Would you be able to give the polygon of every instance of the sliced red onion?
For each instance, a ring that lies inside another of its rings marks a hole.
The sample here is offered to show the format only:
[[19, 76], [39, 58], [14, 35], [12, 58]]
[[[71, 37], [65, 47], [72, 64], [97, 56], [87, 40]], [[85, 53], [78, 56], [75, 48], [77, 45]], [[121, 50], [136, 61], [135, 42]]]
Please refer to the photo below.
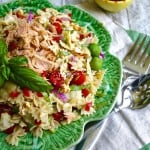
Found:
[[66, 95], [67, 94], [61, 93], [56, 89], [53, 89], [52, 92], [61, 100], [63, 101], [61, 102], [67, 102], [68, 99]]
[[70, 21], [71, 19], [67, 17], [61, 17], [60, 19], [63, 21]]
[[31, 12], [30, 11], [27, 21], [29, 23], [32, 21], [33, 17], [33, 13]]
[[61, 34], [60, 36], [59, 34], [60, 40], [64, 40], [64, 38]]
[[92, 37], [88, 37], [87, 44], [93, 43], [92, 42], [93, 37], [91, 36]]
[[67, 102], [67, 100], [68, 100], [66, 95], [63, 93], [59, 93], [58, 92], [57, 97], [63, 101], [63, 102]]
[[104, 53], [101, 52], [99, 56], [101, 59], [104, 59]]
[[72, 63], [73, 62], [76, 62], [76, 57], [73, 55], [71, 58]]

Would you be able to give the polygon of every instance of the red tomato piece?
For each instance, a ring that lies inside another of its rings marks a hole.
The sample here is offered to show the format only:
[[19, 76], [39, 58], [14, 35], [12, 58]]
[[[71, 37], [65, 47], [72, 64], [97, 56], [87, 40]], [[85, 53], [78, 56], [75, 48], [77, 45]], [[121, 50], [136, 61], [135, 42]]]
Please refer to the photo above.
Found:
[[13, 110], [11, 106], [7, 104], [0, 104], [0, 116], [2, 112], [3, 113], [7, 113], [11, 115], [12, 114], [14, 113], [12, 112]]
[[12, 91], [9, 95], [9, 97], [14, 98], [16, 97], [21, 93], [17, 91]]
[[85, 38], [84, 34], [80, 34], [79, 37], [80, 40], [83, 40]]
[[64, 113], [63, 111], [59, 111], [61, 112], [53, 113], [52, 115], [54, 119], [55, 120], [59, 122], [67, 119], [65, 118]]
[[82, 71], [77, 71], [73, 72], [73, 79], [71, 80], [71, 84], [80, 85], [81, 85], [85, 82], [86, 78], [86, 76], [84, 72]]
[[16, 125], [14, 125], [10, 127], [4, 131], [6, 134], [10, 134], [13, 133], [15, 126]]
[[54, 36], [53, 38], [54, 42], [55, 40], [58, 44], [61, 39], [60, 36]]
[[64, 84], [64, 78], [63, 78], [58, 70], [56, 70], [50, 73], [48, 78], [50, 83], [55, 87], [59, 88], [63, 85], [61, 84]]
[[40, 121], [35, 120], [35, 124], [38, 126], [41, 125], [42, 121], [41, 123], [41, 119]]
[[87, 97], [89, 94], [90, 93], [88, 89], [82, 89], [82, 95], [85, 97]]
[[46, 77], [46, 79], [49, 73], [48, 71], [43, 71], [41, 74], [42, 77]]
[[90, 111], [91, 105], [92, 107], [92, 102], [87, 102], [85, 106], [85, 110], [88, 111]]
[[72, 67], [72, 66], [69, 62], [68, 64], [68, 68], [71, 72], [73, 70]]
[[72, 17], [72, 13], [68, 13], [68, 16], [71, 17]]
[[92, 35], [92, 33], [88, 33], [87, 36], [87, 37], [91, 37]]
[[61, 34], [62, 32], [62, 27], [60, 23], [56, 22], [53, 23], [53, 24], [55, 27], [58, 34]]
[[62, 23], [62, 20], [59, 18], [58, 18], [55, 20], [59, 22]]
[[30, 90], [29, 89], [25, 87], [25, 88], [22, 89], [23, 91], [24, 96], [29, 97], [30, 95]]
[[5, 33], [5, 37], [7, 37], [9, 33], [9, 32], [10, 31], [6, 30], [3, 32]]
[[11, 51], [16, 49], [17, 47], [17, 42], [15, 41], [11, 41], [8, 46], [8, 50]]
[[37, 96], [39, 97], [43, 97], [43, 94], [41, 92], [37, 92]]
[[29, 127], [28, 126], [24, 126], [23, 129], [26, 131], [24, 132], [28, 132], [29, 131]]

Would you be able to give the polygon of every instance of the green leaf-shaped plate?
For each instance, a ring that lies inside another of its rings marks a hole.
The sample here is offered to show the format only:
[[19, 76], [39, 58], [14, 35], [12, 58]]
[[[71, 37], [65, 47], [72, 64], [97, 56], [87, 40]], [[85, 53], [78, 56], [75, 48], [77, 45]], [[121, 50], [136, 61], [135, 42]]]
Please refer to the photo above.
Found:
[[63, 125], [56, 130], [53, 134], [45, 130], [42, 138], [35, 138], [29, 133], [25, 136], [20, 138], [19, 143], [17, 147], [7, 144], [5, 140], [6, 134], [1, 132], [0, 135], [0, 147], [4, 150], [61, 150], [66, 149], [78, 143], [82, 137], [84, 129], [85, 123], [96, 120], [100, 120], [106, 116], [112, 109], [115, 103], [115, 98], [118, 92], [120, 86], [121, 78], [121, 65], [119, 60], [108, 52], [109, 47], [111, 42], [111, 38], [108, 32], [103, 25], [94, 18], [87, 13], [73, 6], [67, 5], [60, 8], [54, 6], [46, 0], [17, 0], [19, 1], [14, 1], [8, 4], [0, 5], [0, 16], [3, 16], [10, 11], [8, 10], [15, 9], [21, 7], [28, 12], [33, 10], [34, 12], [38, 9], [44, 9], [42, 8], [52, 7], [62, 12], [66, 9], [71, 10], [73, 19], [82, 26], [86, 26], [96, 34], [99, 40], [99, 43], [105, 53], [105, 58], [103, 63], [103, 67], [106, 71], [104, 78], [103, 83], [99, 91], [101, 92], [101, 96], [96, 98], [95, 104], [96, 108], [96, 112], [92, 115], [88, 116], [84, 116], [79, 120], [71, 123], [67, 125]]

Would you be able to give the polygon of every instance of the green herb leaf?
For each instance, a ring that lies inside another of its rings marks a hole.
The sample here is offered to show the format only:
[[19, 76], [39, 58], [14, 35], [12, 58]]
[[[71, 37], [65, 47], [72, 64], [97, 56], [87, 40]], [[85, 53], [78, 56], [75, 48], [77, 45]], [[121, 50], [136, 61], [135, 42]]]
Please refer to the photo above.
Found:
[[44, 95], [44, 99], [48, 102], [50, 102], [50, 100], [49, 95]]
[[82, 89], [82, 87], [80, 86], [74, 85], [70, 85], [70, 90], [73, 91], [78, 91]]
[[12, 58], [9, 60], [10, 65], [11, 64], [22, 65], [26, 65], [28, 62], [27, 58], [23, 56], [17, 56]]
[[63, 50], [59, 52], [59, 55], [62, 56], [67, 56], [71, 53], [67, 51], [63, 51]]
[[5, 79], [1, 74], [0, 77], [0, 88], [4, 83]]
[[27, 87], [32, 90], [40, 92], [42, 92], [46, 91], [46, 92], [52, 89], [52, 86], [45, 80], [35, 72], [32, 70], [26, 67], [14, 65], [15, 64], [11, 64], [10, 66], [11, 70], [10, 78], [16, 83], [22, 87]]
[[4, 78], [4, 79], [8, 80], [9, 78], [10, 72], [10, 68], [8, 66], [4, 65], [3, 64], [0, 68], [0, 73]]
[[0, 39], [0, 65], [8, 63], [7, 62], [7, 52], [8, 52], [6, 43], [4, 39]]

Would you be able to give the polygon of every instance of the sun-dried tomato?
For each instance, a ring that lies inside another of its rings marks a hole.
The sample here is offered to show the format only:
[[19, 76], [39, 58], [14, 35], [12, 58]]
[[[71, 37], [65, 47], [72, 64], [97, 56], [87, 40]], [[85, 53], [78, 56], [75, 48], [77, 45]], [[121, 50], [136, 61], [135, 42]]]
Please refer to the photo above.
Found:
[[83, 40], [85, 38], [84, 34], [80, 34], [79, 37], [80, 40]]
[[23, 91], [24, 96], [29, 97], [30, 95], [30, 90], [26, 87], [25, 87], [22, 89]]
[[3, 32], [5, 33], [5, 37], [7, 37], [9, 33], [9, 32], [10, 31], [6, 30]]
[[13, 41], [10, 42], [8, 46], [8, 50], [11, 51], [15, 50], [17, 47], [17, 42], [13, 40]]
[[0, 115], [3, 113], [7, 113], [11, 115], [12, 113], [13, 115], [13, 110], [11, 106], [10, 105], [1, 103], [0, 106]]
[[64, 84], [64, 79], [58, 70], [56, 70], [54, 71], [50, 73], [49, 74], [49, 78], [48, 76], [49, 81], [54, 87], [59, 88]]
[[87, 102], [85, 106], [85, 110], [88, 111], [90, 111], [91, 105], [92, 107], [92, 102]]
[[13, 98], [18, 97], [18, 95], [21, 93], [17, 91], [12, 91], [9, 95], [9, 97]]
[[61, 34], [62, 32], [62, 25], [60, 23], [56, 22], [53, 23], [53, 24], [55, 27], [58, 34]]
[[10, 134], [13, 133], [15, 126], [16, 125], [14, 125], [10, 127], [4, 131], [6, 134]]
[[53, 38], [54, 42], [55, 40], [58, 44], [61, 39], [61, 37], [59, 36], [54, 36]]
[[65, 120], [66, 120], [66, 118], [63, 111], [58, 112], [52, 114], [52, 115], [54, 119], [55, 120], [59, 122]]
[[46, 70], [47, 71], [43, 71], [41, 74], [42, 77], [46, 77], [47, 78], [49, 74], [50, 73]]
[[90, 93], [88, 89], [82, 89], [82, 95], [85, 97], [87, 97], [89, 94]]
[[41, 119], [40, 121], [36, 120], [35, 119], [35, 123], [37, 126], [41, 125], [42, 121], [41, 123]]
[[39, 97], [43, 97], [43, 94], [41, 92], [37, 92], [37, 96]]
[[73, 79], [71, 80], [71, 84], [80, 85], [81, 85], [85, 82], [86, 78], [86, 76], [84, 72], [82, 71], [74, 71], [73, 74]]

